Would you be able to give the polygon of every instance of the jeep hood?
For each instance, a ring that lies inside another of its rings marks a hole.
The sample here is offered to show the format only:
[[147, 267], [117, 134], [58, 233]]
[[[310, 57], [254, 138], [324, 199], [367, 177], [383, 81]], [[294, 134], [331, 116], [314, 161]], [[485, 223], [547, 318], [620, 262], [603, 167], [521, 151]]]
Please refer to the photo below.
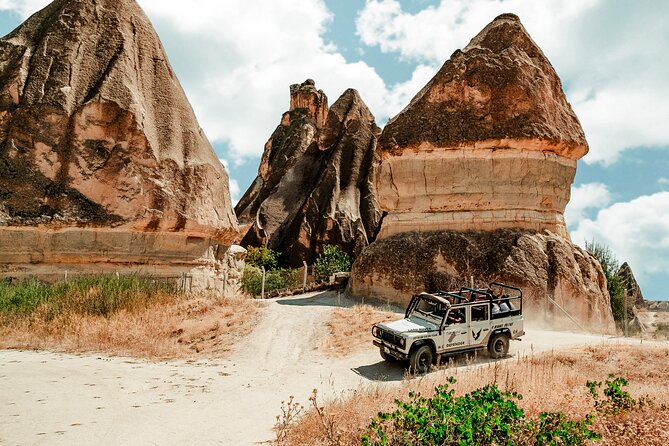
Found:
[[412, 317], [386, 323], [377, 324], [382, 328], [391, 330], [395, 332], [412, 332], [432, 330], [438, 330], [437, 325], [418, 317], [413, 317]]

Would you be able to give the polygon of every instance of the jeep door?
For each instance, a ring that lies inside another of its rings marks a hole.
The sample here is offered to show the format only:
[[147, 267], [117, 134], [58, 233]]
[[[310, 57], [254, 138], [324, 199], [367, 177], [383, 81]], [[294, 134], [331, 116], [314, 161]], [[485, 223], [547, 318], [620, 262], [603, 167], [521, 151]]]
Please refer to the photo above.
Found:
[[465, 348], [469, 345], [468, 329], [469, 325], [468, 319], [467, 308], [463, 306], [464, 307], [451, 307], [448, 312], [444, 320], [442, 339], [442, 348], [446, 350], [453, 350]]
[[490, 305], [487, 301], [482, 303], [473, 305], [470, 306], [470, 321], [468, 333], [469, 344], [473, 346], [480, 344], [486, 339], [490, 331]]

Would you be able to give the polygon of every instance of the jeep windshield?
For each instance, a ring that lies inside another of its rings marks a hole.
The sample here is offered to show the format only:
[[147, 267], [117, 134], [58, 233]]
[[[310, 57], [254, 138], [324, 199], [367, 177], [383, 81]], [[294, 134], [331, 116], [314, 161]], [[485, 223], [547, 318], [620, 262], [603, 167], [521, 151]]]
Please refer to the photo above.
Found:
[[409, 318], [413, 316], [417, 316], [428, 321], [440, 323], [446, 314], [450, 306], [449, 302], [442, 298], [428, 293], [422, 293], [413, 297], [408, 308], [407, 307], [406, 317]]

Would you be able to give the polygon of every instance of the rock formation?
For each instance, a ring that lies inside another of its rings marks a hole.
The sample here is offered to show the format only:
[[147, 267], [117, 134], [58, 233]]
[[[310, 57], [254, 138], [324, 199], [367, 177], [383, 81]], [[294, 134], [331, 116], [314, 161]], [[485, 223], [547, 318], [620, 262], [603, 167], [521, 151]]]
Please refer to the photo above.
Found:
[[625, 293], [628, 304], [640, 308], [645, 308], [646, 304], [643, 297], [641, 290], [629, 264], [626, 262], [617, 270], [617, 275], [622, 278], [624, 284], [627, 292]]
[[238, 236], [237, 221], [232, 211], [227, 176], [200, 127], [151, 24], [134, 0], [56, 0], [0, 41], [0, 270], [6, 275], [59, 273], [63, 271], [136, 270], [166, 275], [201, 269], [227, 274], [227, 249]]
[[565, 316], [560, 308], [564, 308], [573, 316], [589, 324], [589, 328], [604, 329], [612, 328], [606, 279], [599, 264], [593, 256], [558, 235], [547, 232], [539, 233], [517, 229], [501, 229], [494, 231], [471, 231], [467, 232], [445, 231], [413, 232], [399, 233], [372, 243], [354, 263], [351, 290], [354, 295], [370, 297], [405, 306], [412, 294], [425, 290], [450, 290], [473, 285], [478, 288], [486, 287], [491, 282], [496, 281], [522, 287], [524, 294], [525, 308], [531, 316], [546, 313], [559, 319]]
[[328, 111], [327, 98], [323, 92], [316, 89], [311, 79], [303, 83], [290, 86], [290, 110], [283, 115], [281, 122], [266, 144], [257, 177], [235, 208], [240, 223], [250, 225], [242, 245], [263, 245], [283, 253], [286, 261], [293, 266], [300, 266], [304, 260], [312, 263], [325, 244], [339, 245], [355, 256], [376, 236], [381, 214], [377, 203], [373, 180], [377, 161], [375, 147], [380, 132], [371, 113], [355, 90], [347, 89]]
[[578, 160], [589, 150], [581, 126], [566, 99], [558, 75], [514, 14], [504, 14], [494, 20], [461, 51], [456, 51], [434, 77], [384, 129], [377, 148], [381, 162], [376, 184], [381, 208], [387, 212], [376, 240], [354, 264], [350, 289], [354, 295], [380, 298], [406, 305], [412, 293], [441, 288], [457, 288], [473, 281], [480, 285], [493, 279], [524, 286], [527, 308], [545, 308], [547, 314], [564, 315], [560, 307], [590, 327], [612, 328], [612, 318], [604, 275], [595, 258], [570, 243], [563, 218]]
[[385, 127], [379, 142], [379, 152], [382, 162], [378, 187], [381, 207], [389, 213], [382, 225], [380, 237], [411, 230], [451, 230], [521, 228], [539, 231], [545, 229], [567, 237], [563, 215], [576, 169], [576, 161], [589, 150], [578, 120], [566, 99], [559, 79], [552, 66], [528, 34], [516, 16], [504, 13], [493, 21], [461, 51], [456, 51], [433, 78], [412, 100], [408, 106]]

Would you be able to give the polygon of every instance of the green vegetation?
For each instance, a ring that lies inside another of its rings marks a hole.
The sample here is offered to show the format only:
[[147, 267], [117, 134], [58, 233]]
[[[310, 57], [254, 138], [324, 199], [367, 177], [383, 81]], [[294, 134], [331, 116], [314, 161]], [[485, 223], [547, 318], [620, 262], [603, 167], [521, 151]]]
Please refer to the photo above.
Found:
[[264, 291], [269, 292], [286, 289], [294, 287], [298, 284], [298, 270], [278, 268], [278, 260], [281, 253], [265, 247], [258, 248], [247, 246], [246, 265], [242, 279], [242, 289], [247, 293], [253, 295], [260, 295], [262, 291], [262, 268], [265, 267], [265, 286]]
[[[299, 281], [299, 270], [295, 269], [276, 269], [272, 270], [266, 270], [265, 292], [287, 289], [297, 286]], [[262, 270], [254, 266], [246, 266], [242, 279], [242, 289], [249, 294], [254, 295], [260, 295], [262, 290]]]
[[257, 248], [257, 247], [248, 246], [245, 260], [246, 264], [258, 268], [265, 267], [266, 270], [272, 270], [278, 268], [278, 258], [280, 253], [264, 247]]
[[314, 269], [318, 280], [323, 282], [328, 281], [330, 276], [335, 273], [340, 272], [350, 271], [352, 263], [352, 258], [337, 245], [325, 245], [324, 248], [323, 253], [319, 256], [314, 265]]
[[149, 305], [161, 295], [175, 294], [175, 285], [139, 275], [121, 276], [98, 275], [73, 279], [52, 284], [48, 284], [35, 279], [14, 283], [7, 281], [0, 281], [0, 319], [32, 316], [37, 313], [43, 318], [49, 320], [62, 315], [75, 314], [107, 317], [120, 310], [131, 310]]
[[[606, 278], [614, 320], [620, 324], [624, 319], [625, 304], [624, 301], [626, 293], [624, 280], [617, 273], [619, 269], [619, 262], [609, 247], [594, 241], [586, 242], [586, 250], [595, 256], [601, 265]], [[631, 308], [627, 310], [631, 313]]]
[[[512, 445], [531, 444], [536, 446], [579, 445], [589, 440], [599, 440], [601, 436], [591, 428], [596, 416], [594, 412], [579, 420], [571, 420], [562, 412], [542, 412], [537, 419], [528, 419], [516, 402], [523, 398], [519, 393], [502, 391], [492, 384], [456, 398], [449, 384], [455, 384], [455, 379], [450, 377], [447, 384], [435, 387], [435, 395], [429, 398], [410, 392], [410, 402], [395, 401], [398, 409], [391, 413], [380, 413], [368, 427], [368, 431], [362, 438], [362, 444], [366, 446], [452, 445], [457, 446], [492, 445]], [[588, 381], [587, 385], [594, 400], [597, 413], [619, 413], [632, 409], [637, 403], [623, 388], [628, 384], [624, 378], [615, 378], [611, 375], [605, 383], [604, 399], [598, 394], [602, 383]]]
[[599, 393], [602, 386], [602, 382], [592, 381], [588, 381], [586, 384], [595, 402], [595, 407], [599, 412], [609, 414], [616, 414], [628, 411], [632, 409], [638, 404], [643, 404], [646, 400], [635, 401], [624, 388], [630, 383], [624, 378], [620, 377], [616, 377], [612, 374], [609, 374], [608, 378], [604, 383], [603, 393], [605, 398], [603, 400]]

